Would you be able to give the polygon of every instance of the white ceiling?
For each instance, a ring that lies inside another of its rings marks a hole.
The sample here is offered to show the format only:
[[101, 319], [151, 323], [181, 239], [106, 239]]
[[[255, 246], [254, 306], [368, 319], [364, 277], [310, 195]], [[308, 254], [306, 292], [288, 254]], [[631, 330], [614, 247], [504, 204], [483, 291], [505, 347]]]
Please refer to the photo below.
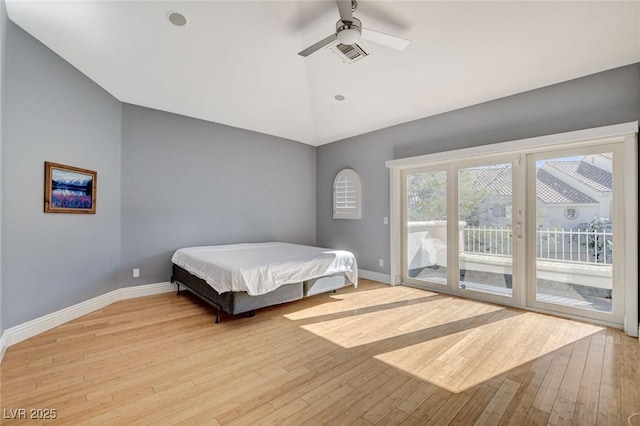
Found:
[[[390, 126], [640, 61], [640, 2], [528, 2], [482, 1], [474, 2], [374, 1], [360, 0], [356, 16], [362, 20], [364, 27], [405, 37], [413, 41], [403, 53], [365, 40], [372, 55], [351, 65], [344, 64], [333, 52], [324, 49], [304, 59], [297, 52], [334, 32], [338, 14], [334, 1], [54, 1], [6, 0], [9, 18], [122, 101], [291, 139], [315, 146]], [[167, 12], [178, 11], [187, 17], [187, 25], [179, 28], [168, 23]], [[342, 103], [333, 99], [338, 93], [347, 97]]]

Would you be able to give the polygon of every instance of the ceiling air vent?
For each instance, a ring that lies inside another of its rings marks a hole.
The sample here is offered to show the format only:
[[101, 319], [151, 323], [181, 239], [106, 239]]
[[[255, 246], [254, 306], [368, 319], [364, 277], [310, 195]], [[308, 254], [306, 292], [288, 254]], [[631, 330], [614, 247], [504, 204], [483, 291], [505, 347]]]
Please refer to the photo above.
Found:
[[368, 48], [366, 48], [361, 44], [346, 45], [338, 42], [338, 43], [330, 45], [328, 48], [334, 52], [343, 62], [347, 64], [351, 64], [369, 55]]

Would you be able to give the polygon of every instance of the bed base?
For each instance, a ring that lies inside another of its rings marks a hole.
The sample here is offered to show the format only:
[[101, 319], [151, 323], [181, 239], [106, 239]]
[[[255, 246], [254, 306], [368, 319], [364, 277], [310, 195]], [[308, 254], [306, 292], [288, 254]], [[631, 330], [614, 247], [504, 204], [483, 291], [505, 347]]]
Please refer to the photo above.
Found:
[[297, 300], [320, 293], [334, 291], [339, 288], [352, 284], [346, 277], [344, 273], [340, 273], [303, 282], [284, 285], [266, 294], [252, 297], [245, 292], [228, 292], [219, 294], [205, 281], [191, 274], [173, 263], [173, 274], [170, 281], [177, 284], [177, 294], [180, 295], [180, 286], [182, 285], [192, 293], [216, 309], [216, 318], [215, 323], [220, 323], [220, 311], [232, 315], [236, 315], [244, 313], [251, 317], [255, 315], [255, 311], [261, 308], [289, 302]]
[[[214, 322], [217, 324], [221, 322], [220, 317], [221, 306], [218, 304], [210, 300], [206, 297], [195, 291], [189, 287], [185, 285], [188, 291], [193, 294], [208, 304], [212, 306], [216, 309], [216, 318]], [[172, 276], [172, 283], [175, 282], [177, 286], [177, 291], [176, 296], [180, 296], [180, 281], [174, 281]], [[256, 312], [252, 310], [245, 313], [249, 317], [254, 317]]]
[[[195, 291], [186, 286], [185, 286], [189, 292], [193, 294], [208, 304], [212, 306], [216, 309], [216, 317], [214, 322], [217, 324], [220, 323], [220, 311], [221, 307], [217, 304], [208, 299]], [[176, 295], [180, 297], [180, 283], [179, 281], [175, 281], [172, 276], [171, 281], [173, 283], [175, 282], [177, 286], [177, 291]]]

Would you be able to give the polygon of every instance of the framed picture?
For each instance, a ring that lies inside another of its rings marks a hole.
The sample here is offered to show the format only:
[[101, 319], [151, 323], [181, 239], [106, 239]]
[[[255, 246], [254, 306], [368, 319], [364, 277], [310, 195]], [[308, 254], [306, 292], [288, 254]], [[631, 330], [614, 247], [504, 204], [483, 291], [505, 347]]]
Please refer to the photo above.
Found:
[[44, 213], [74, 213], [95, 214], [96, 210], [96, 202], [97, 172], [70, 166], [49, 162], [45, 162], [45, 180]]

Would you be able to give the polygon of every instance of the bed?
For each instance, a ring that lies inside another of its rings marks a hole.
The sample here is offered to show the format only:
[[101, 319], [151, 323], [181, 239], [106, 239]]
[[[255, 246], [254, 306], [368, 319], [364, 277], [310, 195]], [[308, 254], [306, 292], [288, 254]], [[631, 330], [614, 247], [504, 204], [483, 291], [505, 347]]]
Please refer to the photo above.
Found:
[[253, 317], [256, 309], [297, 300], [325, 292], [330, 292], [349, 285], [357, 286], [357, 263], [354, 255], [348, 251], [277, 242], [268, 243], [258, 243], [189, 247], [178, 249], [172, 257], [173, 270], [171, 282], [177, 284], [179, 296], [181, 285], [197, 296], [216, 308], [216, 323], [220, 323], [220, 311], [234, 315], [246, 313]]

